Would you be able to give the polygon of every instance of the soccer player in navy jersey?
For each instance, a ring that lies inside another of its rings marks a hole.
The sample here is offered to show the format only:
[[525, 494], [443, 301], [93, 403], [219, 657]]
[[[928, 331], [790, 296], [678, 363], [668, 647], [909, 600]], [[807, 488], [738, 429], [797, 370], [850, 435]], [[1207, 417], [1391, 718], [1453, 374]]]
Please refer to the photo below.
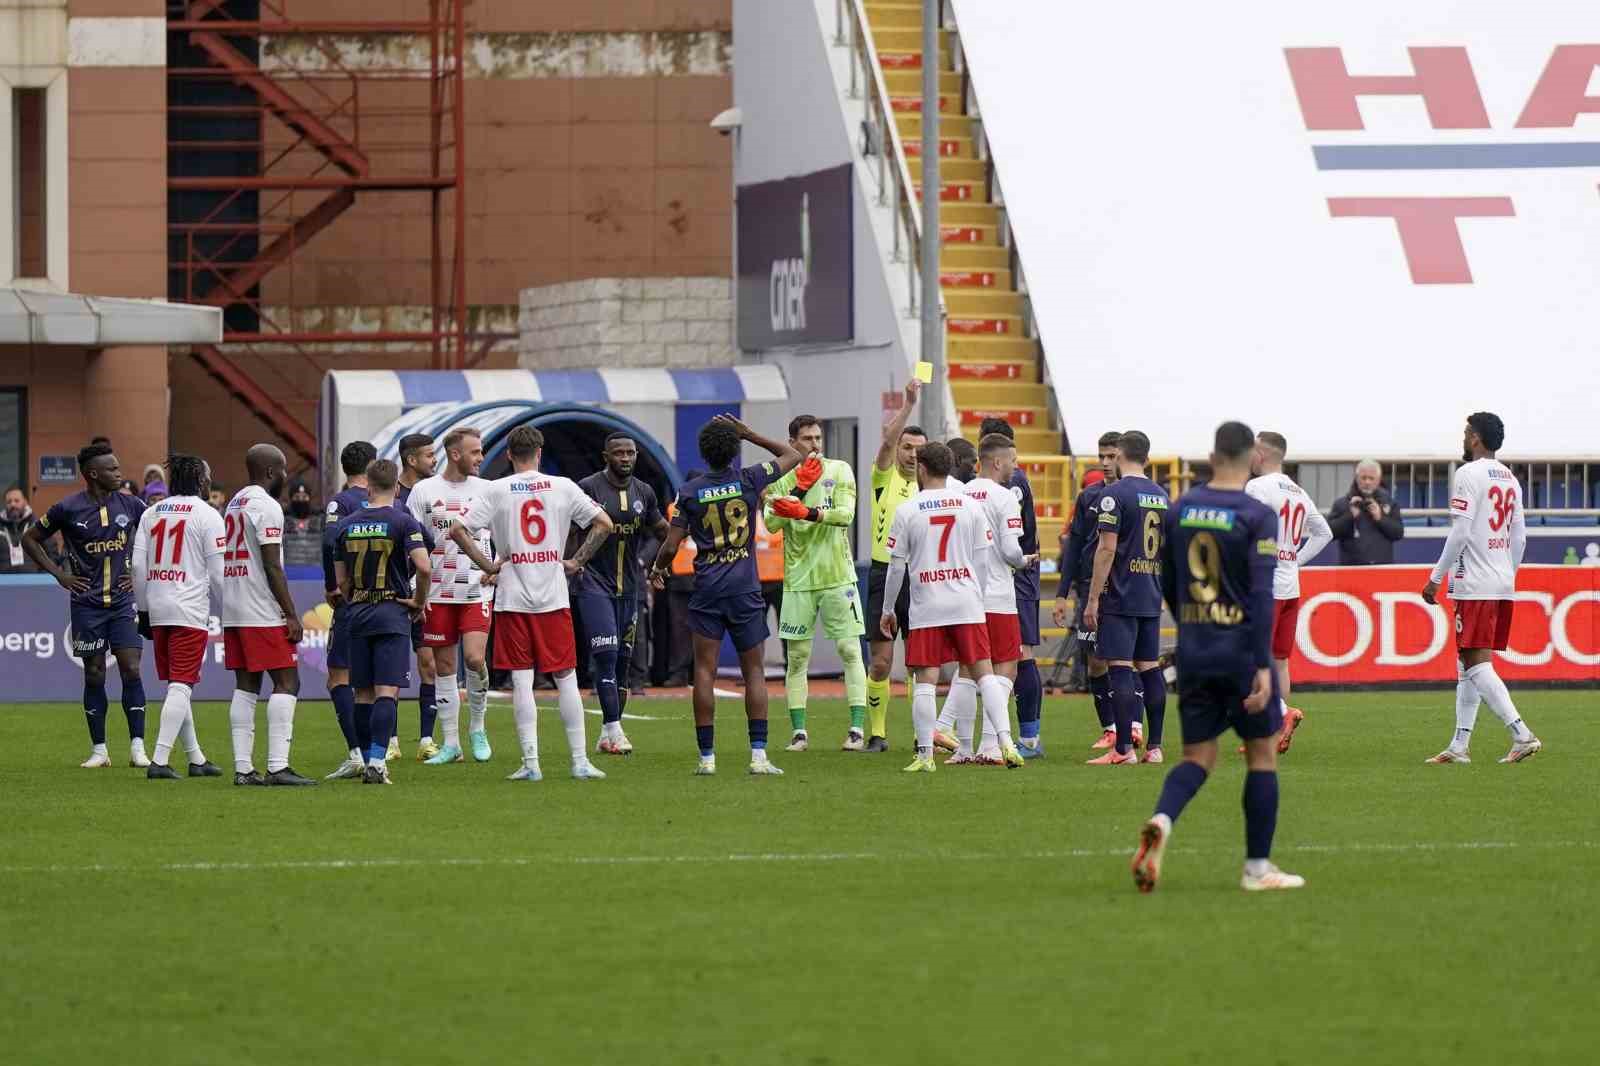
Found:
[[1183, 758], [1166, 776], [1154, 815], [1143, 825], [1131, 872], [1140, 892], [1153, 891], [1160, 876], [1163, 854], [1175, 821], [1204, 784], [1218, 759], [1218, 737], [1230, 727], [1245, 741], [1247, 764], [1243, 796], [1246, 828], [1246, 862], [1240, 886], [1248, 891], [1302, 888], [1305, 879], [1279, 870], [1269, 859], [1279, 806], [1277, 736], [1283, 720], [1271, 649], [1274, 620], [1273, 578], [1278, 556], [1277, 517], [1270, 508], [1246, 493], [1254, 437], [1248, 425], [1227, 421], [1216, 430], [1212, 456], [1213, 480], [1184, 494], [1165, 514], [1161, 562], [1163, 595], [1178, 622], [1177, 670]]
[[610, 433], [604, 443], [604, 469], [578, 482], [579, 487], [605, 510], [613, 529], [571, 584], [573, 605], [589, 646], [595, 693], [601, 707], [603, 724], [596, 751], [614, 755], [629, 755], [633, 749], [621, 726], [626, 702], [627, 684], [642, 596], [642, 574], [639, 558], [640, 544], [647, 539], [663, 542], [669, 529], [652, 486], [633, 476], [638, 456], [637, 442], [626, 432]]
[[389, 742], [396, 732], [398, 692], [409, 683], [411, 625], [426, 603], [432, 568], [421, 525], [404, 509], [394, 505], [398, 466], [390, 460], [375, 460], [364, 471], [369, 496], [365, 506], [344, 519], [334, 531], [336, 577], [347, 613], [349, 676], [358, 706], [366, 713], [364, 784], [390, 784], [387, 763]]
[[[121, 699], [130, 734], [130, 766], [147, 767], [151, 764], [144, 750], [145, 696], [140, 671], [142, 644], [136, 621], [131, 561], [134, 539], [145, 504], [136, 497], [119, 491], [124, 480], [117, 457], [108, 442], [88, 445], [77, 454], [86, 489], [55, 504], [24, 536], [23, 547], [30, 559], [70, 594], [70, 615], [74, 655], [82, 661], [84, 676], [83, 704], [93, 750], [82, 768], [109, 767], [105, 730], [108, 702], [106, 691], [106, 655], [109, 650], [117, 662], [122, 687]], [[66, 549], [67, 568], [58, 566], [44, 549], [44, 541], [59, 533]]]
[[[692, 537], [696, 547], [694, 563], [696, 582], [688, 613], [694, 651], [693, 702], [700, 759], [696, 774], [715, 774], [714, 737], [715, 696], [712, 688], [723, 635], [729, 636], [738, 655], [745, 686], [745, 705], [752, 751], [751, 774], [782, 774], [767, 758], [767, 692], [761, 652], [769, 631], [754, 554], [753, 535], [764, 488], [798, 465], [802, 458], [795, 448], [760, 436], [732, 415], [716, 415], [699, 433], [698, 446], [710, 472], [680, 485], [675, 512], [651, 570], [654, 587], [662, 589], [673, 558], [685, 536]], [[742, 439], [771, 452], [777, 459], [741, 469], [737, 464]]]
[[[436, 676], [432, 650], [424, 643], [422, 620], [420, 616], [412, 624], [412, 646], [416, 657], [419, 677], [419, 743], [417, 753], [417, 761], [424, 761], [438, 754], [438, 746], [433, 737], [436, 720]], [[395, 493], [395, 506], [407, 508], [410, 491], [420, 481], [433, 476], [436, 471], [436, 454], [433, 435], [425, 433], [413, 433], [401, 437], [398, 446], [401, 466]], [[436, 544], [428, 524], [423, 524], [423, 531], [431, 553]]]
[[[1087, 605], [1089, 582], [1098, 545], [1098, 511], [1100, 498], [1117, 479], [1120, 432], [1102, 433], [1098, 441], [1098, 457], [1105, 480], [1101, 484], [1085, 486], [1076, 498], [1060, 560], [1060, 577], [1053, 609], [1054, 624], [1064, 627], [1068, 621], [1066, 602], [1069, 591], [1077, 595], [1079, 623]], [[1079, 626], [1079, 642], [1089, 646], [1086, 667], [1087, 681], [1101, 729], [1101, 736], [1090, 750], [1105, 750], [1114, 746], [1116, 734], [1107, 666], [1094, 648], [1095, 634], [1091, 629]]]
[[1096, 632], [1097, 653], [1107, 663], [1116, 733], [1114, 749], [1089, 762], [1096, 765], [1136, 764], [1133, 724], [1148, 711], [1150, 723], [1146, 761], [1159, 764], [1164, 758], [1161, 747], [1165, 707], [1165, 681], [1159, 662], [1161, 600], [1159, 559], [1164, 517], [1170, 502], [1165, 490], [1143, 475], [1151, 443], [1144, 433], [1134, 430], [1121, 433], [1118, 448], [1118, 479], [1098, 500], [1098, 538], [1084, 619], [1085, 627]]
[[366, 506], [368, 499], [367, 468], [377, 457], [376, 448], [368, 441], [352, 441], [341, 450], [340, 461], [346, 483], [343, 489], [328, 501], [322, 543], [322, 557], [326, 598], [334, 613], [326, 647], [327, 683], [335, 714], [347, 746], [347, 759], [325, 778], [331, 780], [361, 777], [365, 768], [364, 745], [356, 728], [357, 702], [349, 676], [349, 647], [346, 606], [336, 574], [337, 549], [335, 536], [344, 520]]

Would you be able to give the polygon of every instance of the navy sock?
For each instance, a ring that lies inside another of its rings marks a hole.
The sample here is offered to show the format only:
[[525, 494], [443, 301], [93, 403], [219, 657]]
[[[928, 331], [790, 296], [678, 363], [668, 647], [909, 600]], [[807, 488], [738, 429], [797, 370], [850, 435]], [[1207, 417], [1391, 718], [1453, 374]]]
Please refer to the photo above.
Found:
[[1102, 730], [1110, 728], [1114, 725], [1114, 717], [1111, 709], [1109, 679], [1109, 674], [1102, 674], [1097, 676], [1090, 676], [1088, 680], [1088, 686], [1093, 699], [1097, 716]]
[[593, 652], [591, 658], [594, 690], [601, 707], [603, 723], [619, 722], [622, 714], [618, 691], [619, 687], [618, 654], [615, 648], [603, 648]]
[[83, 693], [83, 706], [92, 744], [99, 745], [104, 744], [106, 739], [105, 725], [108, 707], [108, 699], [104, 683], [92, 684], [86, 681]]
[[1027, 659], [1019, 662], [1014, 688], [1017, 704], [1017, 713], [1020, 736], [1025, 739], [1033, 739], [1039, 736], [1042, 705], [1042, 684], [1035, 659]]
[[750, 719], [748, 723], [748, 732], [751, 750], [763, 750], [767, 747], [768, 729], [768, 719]]
[[354, 724], [354, 714], [355, 698], [353, 688], [347, 684], [339, 684], [330, 689], [330, 696], [341, 732], [345, 741], [347, 749], [358, 749], [357, 736]]
[[372, 719], [374, 704], [355, 703], [353, 711], [353, 724], [356, 740], [354, 747], [361, 751], [367, 751], [372, 743]]
[[419, 702], [420, 718], [419, 739], [430, 739], [434, 731], [437, 712], [435, 702], [435, 685], [431, 683], [421, 683], [419, 687]]
[[1131, 667], [1112, 666], [1108, 672], [1111, 692], [1110, 697], [1116, 732], [1116, 751], [1120, 754], [1126, 754], [1132, 750], [1132, 725], [1135, 719], [1142, 717], [1142, 699], [1136, 690], [1136, 676]]
[[370, 741], [367, 750], [369, 759], [381, 759], [385, 757], [390, 740], [396, 733], [398, 722], [397, 698], [392, 697], [378, 697], [369, 708]]
[[1174, 824], [1178, 817], [1204, 784], [1208, 776], [1207, 771], [1197, 763], [1182, 760], [1166, 775], [1154, 813], [1166, 815]]
[[1279, 797], [1278, 777], [1275, 771], [1250, 770], [1246, 774], [1243, 793], [1243, 803], [1246, 825], [1247, 859], [1265, 860], [1269, 857], [1275, 831]]
[[146, 697], [141, 677], [136, 675], [131, 679], [124, 678], [122, 682], [121, 701], [129, 729], [130, 739], [142, 739], [145, 733]]
[[621, 644], [618, 648], [616, 674], [617, 682], [618, 722], [625, 711], [629, 693], [628, 688], [628, 680], [632, 656], [632, 647], [627, 644]]
[[1144, 710], [1148, 719], [1148, 730], [1146, 738], [1146, 747], [1159, 747], [1162, 742], [1167, 695], [1164, 671], [1158, 667], [1140, 672], [1140, 679], [1142, 684]]
[[714, 724], [696, 725], [695, 729], [698, 748], [702, 757], [708, 757], [714, 754]]

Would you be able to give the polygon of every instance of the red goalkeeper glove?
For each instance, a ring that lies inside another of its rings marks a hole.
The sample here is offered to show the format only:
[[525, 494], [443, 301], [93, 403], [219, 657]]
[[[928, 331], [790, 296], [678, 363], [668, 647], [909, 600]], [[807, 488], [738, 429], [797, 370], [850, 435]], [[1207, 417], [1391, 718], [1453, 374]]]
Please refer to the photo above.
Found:
[[804, 460], [797, 469], [796, 484], [797, 489], [802, 493], [806, 492], [820, 480], [823, 470], [821, 461], [814, 455]]
[[771, 506], [774, 514], [787, 519], [794, 519], [803, 520], [808, 519], [811, 510], [805, 504], [791, 497], [786, 496], [773, 500]]

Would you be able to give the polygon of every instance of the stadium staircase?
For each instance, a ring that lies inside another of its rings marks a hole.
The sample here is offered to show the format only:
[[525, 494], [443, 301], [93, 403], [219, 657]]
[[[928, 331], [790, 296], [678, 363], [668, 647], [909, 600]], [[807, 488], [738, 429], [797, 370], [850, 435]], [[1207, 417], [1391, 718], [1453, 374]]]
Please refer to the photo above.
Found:
[[[1037, 337], [1033, 335], [1014, 245], [1010, 241], [996, 177], [975, 107], [969, 72], [959, 68], [959, 37], [946, 4], [939, 56], [941, 247], [941, 286], [947, 311], [946, 344], [951, 393], [966, 437], [973, 438], [984, 417], [1004, 417], [1015, 429], [1018, 447], [1035, 488], [1042, 552], [1053, 558], [1061, 529], [1069, 465], [1061, 462], [1062, 439]], [[922, 153], [922, 4], [867, 2], [865, 12], [897, 127], [919, 197]]]

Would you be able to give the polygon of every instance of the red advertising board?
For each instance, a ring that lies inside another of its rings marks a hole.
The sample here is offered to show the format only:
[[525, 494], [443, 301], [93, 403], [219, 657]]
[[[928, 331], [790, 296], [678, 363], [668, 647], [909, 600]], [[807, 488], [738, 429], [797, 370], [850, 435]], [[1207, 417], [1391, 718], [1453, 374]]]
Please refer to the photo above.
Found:
[[[1301, 607], [1291, 674], [1297, 684], [1389, 684], [1426, 682], [1453, 683], [1456, 677], [1454, 606], [1443, 593], [1438, 606], [1428, 606], [1419, 593], [1430, 575], [1425, 567], [1386, 566], [1382, 567], [1309, 567], [1301, 570]], [[1508, 649], [1496, 657], [1497, 672], [1508, 680], [1600, 683], [1600, 567], [1529, 565], [1518, 570], [1515, 616]]]

